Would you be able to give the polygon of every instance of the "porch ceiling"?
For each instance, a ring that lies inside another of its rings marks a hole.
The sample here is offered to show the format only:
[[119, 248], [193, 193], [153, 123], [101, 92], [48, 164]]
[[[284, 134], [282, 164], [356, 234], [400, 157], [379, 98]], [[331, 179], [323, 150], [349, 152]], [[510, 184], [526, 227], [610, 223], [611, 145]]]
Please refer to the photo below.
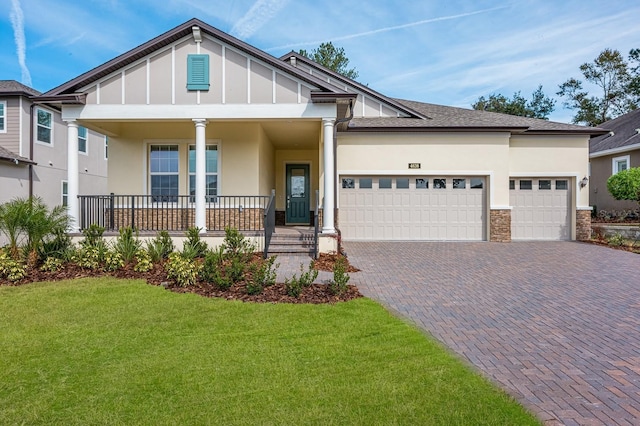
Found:
[[261, 122], [262, 127], [276, 149], [308, 149], [317, 147], [320, 139], [321, 124], [319, 121], [301, 120], [274, 120]]

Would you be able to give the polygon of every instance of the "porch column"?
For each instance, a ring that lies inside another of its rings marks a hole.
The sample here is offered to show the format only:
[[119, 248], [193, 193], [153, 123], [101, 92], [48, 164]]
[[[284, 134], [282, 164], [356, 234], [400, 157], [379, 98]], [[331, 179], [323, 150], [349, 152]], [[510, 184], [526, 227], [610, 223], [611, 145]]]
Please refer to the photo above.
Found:
[[324, 189], [323, 212], [323, 222], [322, 233], [335, 233], [334, 208], [335, 181], [334, 160], [334, 145], [333, 141], [334, 129], [334, 119], [323, 119], [323, 132], [324, 154], [323, 158], [324, 164]]
[[196, 149], [195, 176], [195, 226], [201, 229], [200, 233], [206, 233], [207, 229], [206, 216], [206, 125], [207, 123], [205, 119], [193, 119], [196, 129], [196, 141], [195, 145]]
[[67, 121], [67, 203], [68, 213], [71, 219], [70, 232], [79, 232], [80, 228], [79, 203], [78, 197], [79, 193], [78, 143], [78, 125], [74, 120]]

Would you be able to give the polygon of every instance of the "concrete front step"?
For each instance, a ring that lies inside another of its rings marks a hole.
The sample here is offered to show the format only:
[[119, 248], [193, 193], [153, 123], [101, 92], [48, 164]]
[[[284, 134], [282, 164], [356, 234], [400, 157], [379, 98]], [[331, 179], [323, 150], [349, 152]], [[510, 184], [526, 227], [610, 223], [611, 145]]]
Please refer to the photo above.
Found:
[[312, 234], [273, 234], [270, 243], [268, 252], [271, 254], [298, 253], [313, 254], [314, 248], [314, 238]]

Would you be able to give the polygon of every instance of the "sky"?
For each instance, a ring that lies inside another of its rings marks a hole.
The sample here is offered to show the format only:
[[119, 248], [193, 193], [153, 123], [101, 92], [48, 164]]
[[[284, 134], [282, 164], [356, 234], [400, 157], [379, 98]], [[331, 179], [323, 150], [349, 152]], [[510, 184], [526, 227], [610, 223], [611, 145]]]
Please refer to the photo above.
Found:
[[[358, 81], [390, 97], [468, 108], [481, 96], [499, 93], [509, 97], [518, 91], [527, 99], [541, 84], [546, 95], [558, 99], [550, 120], [569, 123], [575, 112], [564, 108], [556, 94], [559, 85], [571, 77], [581, 78], [579, 66], [594, 59], [605, 48], [618, 49], [625, 57], [631, 48], [640, 48], [640, 2], [635, 0], [363, 0], [348, 2], [333, 0], [0, 0], [0, 79], [19, 81], [40, 91], [45, 92], [195, 17], [276, 57], [301, 49], [311, 50], [328, 41], [345, 50], [350, 63], [359, 73]], [[586, 86], [596, 94], [598, 88]]]

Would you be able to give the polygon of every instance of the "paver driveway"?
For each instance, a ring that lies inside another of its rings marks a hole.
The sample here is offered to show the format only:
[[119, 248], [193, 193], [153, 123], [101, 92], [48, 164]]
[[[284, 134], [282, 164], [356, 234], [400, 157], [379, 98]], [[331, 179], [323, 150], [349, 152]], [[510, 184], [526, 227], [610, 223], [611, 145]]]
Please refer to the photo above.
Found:
[[351, 283], [358, 285], [362, 293], [414, 322], [471, 363], [550, 424], [640, 424], [640, 255], [578, 242], [475, 243], [346, 242], [345, 247], [351, 263], [363, 270], [351, 275]]

